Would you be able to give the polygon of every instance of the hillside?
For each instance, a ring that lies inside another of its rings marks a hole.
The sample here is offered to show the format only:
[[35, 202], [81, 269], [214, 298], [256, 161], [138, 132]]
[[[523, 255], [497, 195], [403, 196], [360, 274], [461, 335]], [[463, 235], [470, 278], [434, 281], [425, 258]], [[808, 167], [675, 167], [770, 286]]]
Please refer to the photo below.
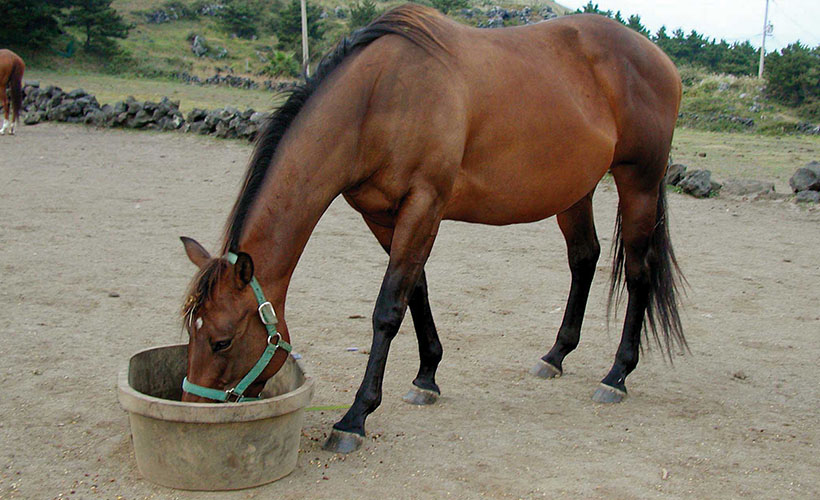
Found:
[[[167, 0], [115, 0], [111, 3], [128, 21], [135, 24], [127, 40], [120, 43], [129, 51], [136, 62], [132, 67], [141, 75], [165, 76], [183, 71], [201, 78], [213, 75], [216, 70], [257, 79], [273, 57], [278, 40], [274, 34], [262, 30], [254, 41], [233, 36], [222, 29], [214, 15], [200, 15], [195, 19], [182, 19], [159, 23], [147, 21], [150, 16], [159, 12], [174, 15], [173, 4], [193, 7], [219, 3], [192, 0], [171, 2]], [[572, 10], [549, 0], [530, 2], [523, 0], [512, 0], [490, 5], [471, 1], [474, 6], [466, 16], [460, 11], [452, 12], [452, 16], [468, 24], [476, 25], [494, 18], [492, 8], [502, 9], [513, 16], [504, 20], [504, 24], [518, 24], [522, 9], [529, 9], [529, 16], [534, 22], [545, 17], [539, 14], [547, 8], [551, 15], [564, 15]], [[354, 2], [330, 0], [319, 0], [319, 5], [325, 32], [321, 41], [310, 45], [311, 60], [316, 61], [339, 40], [352, 30], [350, 23], [350, 7]], [[200, 58], [192, 52], [193, 35], [204, 37], [211, 49]], [[375, 1], [380, 12], [405, 2], [399, 1]], [[286, 51], [300, 61], [302, 52]], [[272, 15], [271, 8], [261, 16]], [[272, 6], [274, 2], [262, 2]], [[165, 17], [161, 14], [154, 19]]]
[[[200, 82], [218, 74], [221, 84], [230, 77], [233, 86], [258, 87], [264, 89], [264, 82], [275, 86], [277, 81], [292, 79], [298, 74], [301, 57], [298, 43], [287, 49], [281, 48], [274, 23], [284, 4], [259, 0], [257, 12], [259, 30], [252, 38], [241, 38], [225, 30], [215, 15], [220, 4], [217, 0], [113, 0], [112, 5], [133, 26], [127, 39], [119, 42], [127, 56], [100, 60], [78, 51], [73, 58], [65, 58], [50, 52], [35, 54], [29, 65], [35, 77], [69, 88], [78, 80], [92, 92], [102, 73], [125, 77], [124, 85], [97, 84], [97, 93], [120, 99], [131, 93], [138, 97], [155, 98], [167, 85], [159, 82]], [[817, 124], [806, 123], [806, 115], [800, 118], [795, 110], [768, 99], [765, 94], [765, 83], [755, 78], [713, 74], [695, 68], [680, 66], [685, 87], [680, 125], [693, 128], [716, 131], [758, 132], [772, 134], [812, 132]], [[464, 23], [482, 27], [521, 24], [568, 13], [570, 9], [548, 0], [537, 1], [515, 0], [494, 4], [472, 0], [470, 9], [454, 9], [451, 16]], [[352, 31], [351, 8], [354, 3], [335, 0], [318, 0], [317, 14], [324, 29], [321, 39], [311, 43], [311, 59], [314, 63], [342, 37]], [[195, 90], [197, 105], [206, 106], [210, 98], [216, 106], [227, 104], [222, 100], [233, 94]], [[265, 90], [257, 90], [247, 97], [256, 104], [265, 99]], [[397, 1], [375, 2], [380, 12], [401, 3]], [[75, 31], [70, 33], [79, 39], [81, 34]], [[132, 82], [135, 76], [143, 83]], [[152, 89], [143, 91], [141, 84]], [[110, 82], [113, 76], [104, 78]]]

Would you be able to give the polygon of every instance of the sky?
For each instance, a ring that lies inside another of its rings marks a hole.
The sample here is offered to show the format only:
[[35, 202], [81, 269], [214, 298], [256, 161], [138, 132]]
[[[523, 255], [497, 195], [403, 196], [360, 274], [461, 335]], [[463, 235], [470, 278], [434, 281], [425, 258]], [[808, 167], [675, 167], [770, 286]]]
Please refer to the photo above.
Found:
[[[625, 19], [631, 14], [640, 14], [642, 23], [654, 33], [664, 24], [669, 33], [680, 26], [687, 33], [694, 30], [711, 38], [725, 39], [729, 42], [749, 40], [757, 48], [761, 43], [766, 0], [593, 0], [601, 10], [620, 11]], [[766, 39], [766, 52], [781, 48], [799, 39], [804, 44], [812, 47], [820, 45], [820, 0], [769, 0], [769, 21], [773, 26], [772, 36]], [[575, 9], [587, 4], [589, 0], [558, 0], [559, 4]]]

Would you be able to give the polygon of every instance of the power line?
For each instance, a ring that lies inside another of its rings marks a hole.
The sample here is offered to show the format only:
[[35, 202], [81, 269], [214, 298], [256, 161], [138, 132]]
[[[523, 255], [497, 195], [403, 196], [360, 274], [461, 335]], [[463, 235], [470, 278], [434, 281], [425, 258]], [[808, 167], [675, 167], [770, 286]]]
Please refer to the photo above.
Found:
[[[810, 31], [803, 26], [797, 21], [786, 13], [785, 9], [779, 8], [776, 12], [781, 15], [790, 21], [796, 27], [801, 31], [807, 35], [812, 39], [820, 39], [819, 35]], [[781, 7], [780, 3], [776, 0], [771, 0], [779, 7]]]

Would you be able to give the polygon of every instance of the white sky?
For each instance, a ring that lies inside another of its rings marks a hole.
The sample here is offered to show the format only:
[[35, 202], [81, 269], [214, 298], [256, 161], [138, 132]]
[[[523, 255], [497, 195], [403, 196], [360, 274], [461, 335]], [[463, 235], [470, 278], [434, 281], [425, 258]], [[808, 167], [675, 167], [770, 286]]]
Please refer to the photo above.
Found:
[[[766, 0], [593, 0], [601, 10], [620, 11], [625, 20], [631, 14], [640, 14], [643, 23], [654, 33], [664, 24], [670, 33], [676, 28], [681, 27], [688, 34], [692, 29], [711, 38], [725, 39], [729, 42], [750, 40], [755, 47], [760, 47]], [[799, 39], [804, 44], [812, 47], [820, 45], [820, 0], [769, 0], [769, 20], [773, 25], [773, 32], [766, 42], [767, 52], [781, 48]], [[588, 0], [557, 0], [560, 4], [575, 9], [587, 4]]]

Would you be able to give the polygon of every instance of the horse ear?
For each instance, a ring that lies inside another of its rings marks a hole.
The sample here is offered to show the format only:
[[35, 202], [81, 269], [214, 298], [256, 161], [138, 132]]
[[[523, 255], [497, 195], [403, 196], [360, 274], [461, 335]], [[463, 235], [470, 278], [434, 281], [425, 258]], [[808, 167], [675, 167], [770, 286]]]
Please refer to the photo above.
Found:
[[191, 261], [193, 263], [201, 269], [207, 264], [211, 257], [207, 250], [196, 241], [188, 237], [182, 236], [180, 238], [185, 248], [186, 253]]
[[237, 276], [238, 285], [242, 288], [251, 282], [254, 274], [254, 265], [251, 256], [248, 254], [243, 252], [239, 252], [234, 267], [236, 278]]

